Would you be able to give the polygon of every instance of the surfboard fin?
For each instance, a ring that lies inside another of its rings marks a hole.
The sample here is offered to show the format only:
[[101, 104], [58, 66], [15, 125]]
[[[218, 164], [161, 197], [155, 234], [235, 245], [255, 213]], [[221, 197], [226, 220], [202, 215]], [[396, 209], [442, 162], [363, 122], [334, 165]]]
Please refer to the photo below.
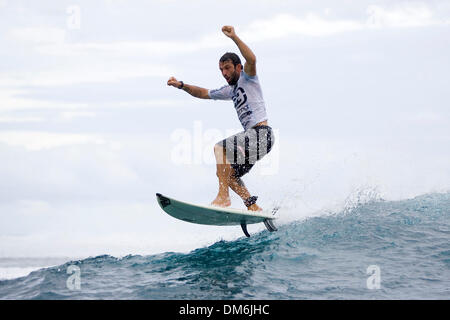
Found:
[[264, 222], [265, 225], [268, 230], [268, 231], [273, 232], [278, 230], [273, 223], [272, 220], [268, 219], [265, 219]]
[[241, 227], [243, 231], [246, 236], [246, 237], [250, 237], [250, 234], [248, 233], [247, 226], [245, 222], [241, 222]]

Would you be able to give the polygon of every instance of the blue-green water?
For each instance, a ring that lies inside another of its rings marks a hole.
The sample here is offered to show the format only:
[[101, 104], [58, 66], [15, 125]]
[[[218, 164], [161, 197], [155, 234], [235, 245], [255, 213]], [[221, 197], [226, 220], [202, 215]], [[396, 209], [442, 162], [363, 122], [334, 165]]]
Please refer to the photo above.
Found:
[[[278, 232], [271, 233], [264, 231], [247, 239], [243, 237], [234, 241], [220, 241], [208, 247], [200, 248], [186, 254], [170, 252], [151, 256], [127, 256], [119, 259], [109, 256], [100, 256], [78, 261], [72, 261], [60, 266], [38, 270], [22, 278], [0, 281], [0, 299], [7, 299], [450, 299], [450, 193], [442, 194], [430, 194], [403, 201], [379, 201], [367, 203], [345, 212], [307, 219], [280, 226]], [[78, 265], [80, 272], [80, 290], [69, 290], [67, 269], [70, 265]], [[372, 285], [378, 282], [367, 281], [369, 277], [379, 279], [379, 287]], [[369, 266], [376, 266], [379, 273], [368, 272]]]

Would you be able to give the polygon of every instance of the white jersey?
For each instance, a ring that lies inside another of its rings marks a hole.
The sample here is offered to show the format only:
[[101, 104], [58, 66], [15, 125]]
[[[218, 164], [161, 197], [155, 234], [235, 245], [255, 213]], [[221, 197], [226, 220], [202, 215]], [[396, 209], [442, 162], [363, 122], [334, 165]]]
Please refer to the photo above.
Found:
[[210, 90], [208, 92], [210, 98], [216, 100], [233, 100], [238, 117], [245, 131], [258, 123], [268, 119], [265, 108], [265, 104], [257, 75], [253, 76], [249, 76], [243, 71], [241, 71], [240, 77], [236, 85], [226, 85], [218, 89]]

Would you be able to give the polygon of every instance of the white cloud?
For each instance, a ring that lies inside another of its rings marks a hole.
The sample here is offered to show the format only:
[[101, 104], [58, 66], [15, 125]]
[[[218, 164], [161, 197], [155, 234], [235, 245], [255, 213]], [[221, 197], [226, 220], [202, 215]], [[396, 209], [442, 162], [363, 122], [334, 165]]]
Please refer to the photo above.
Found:
[[34, 116], [30, 117], [2, 114], [1, 112], [8, 112], [20, 110], [49, 110], [62, 111], [59, 115], [59, 120], [71, 120], [80, 117], [94, 117], [97, 115], [90, 108], [100, 109], [105, 108], [109, 109], [114, 108], [143, 108], [167, 106], [184, 106], [187, 104], [194, 104], [196, 101], [177, 99], [147, 99], [128, 101], [109, 101], [106, 103], [99, 102], [93, 103], [78, 103], [67, 101], [62, 102], [58, 101], [49, 101], [18, 97], [19, 95], [28, 93], [26, 90], [6, 90], [0, 91], [0, 123], [40, 122], [47, 119]]
[[362, 28], [361, 23], [349, 20], [337, 20], [335, 21], [322, 18], [315, 14], [310, 13], [303, 17], [302, 19], [290, 14], [280, 14], [270, 19], [264, 20], [258, 20], [243, 28], [241, 33], [243, 38], [249, 39], [253, 41], [259, 41], [285, 37], [294, 35], [315, 36], [327, 36], [344, 32], [357, 30]]
[[137, 77], [167, 77], [167, 75], [173, 73], [171, 69], [165, 65], [146, 63], [139, 64], [132, 62], [105, 61], [100, 62], [94, 58], [88, 61], [79, 61], [75, 62], [70, 65], [60, 65], [56, 68], [52, 69], [30, 71], [18, 73], [17, 72], [3, 73], [0, 76], [0, 86], [50, 86], [69, 85], [79, 83], [112, 82], [117, 82], [123, 79]]
[[72, 120], [76, 118], [85, 117], [92, 118], [96, 116], [96, 113], [94, 112], [82, 111], [68, 111], [66, 112], [62, 112], [60, 115], [60, 117], [64, 120]]
[[36, 100], [17, 97], [19, 95], [27, 92], [23, 90], [0, 90], [0, 111], [20, 110], [33, 109], [76, 109], [85, 108], [89, 105], [81, 103], [59, 102]]
[[211, 36], [206, 36], [196, 41], [117, 41], [105, 43], [97, 42], [63, 43], [56, 43], [41, 45], [36, 47], [36, 51], [41, 54], [49, 55], [73, 57], [74, 56], [81, 56], [89, 57], [93, 55], [103, 57], [146, 57], [151, 56], [151, 57], [171, 55], [179, 55], [183, 53], [188, 53], [195, 52], [207, 48], [225, 46], [223, 39], [220, 41], [216, 41], [216, 35]]
[[448, 117], [449, 116], [432, 111], [421, 111], [419, 112], [413, 113], [409, 113], [405, 114], [405, 120], [410, 122], [411, 124], [416, 125], [443, 125], [449, 122]]
[[65, 42], [66, 36], [66, 32], [63, 28], [37, 27], [28, 27], [26, 28], [14, 28], [8, 31], [8, 37], [13, 40], [27, 43], [36, 44], [60, 44]]
[[[228, 42], [224, 40], [224, 36], [220, 30], [216, 32], [207, 34], [193, 41], [119, 41], [106, 43], [94, 42], [71, 43], [57, 42], [40, 45], [36, 47], [37, 53], [48, 55], [72, 57], [75, 56], [84, 57], [82, 56], [90, 57], [94, 56], [103, 57], [130, 57], [178, 55], [195, 52], [210, 48], [218, 48], [227, 46]], [[323, 18], [316, 14], [310, 13], [303, 17], [299, 17], [289, 14], [278, 14], [271, 18], [263, 20], [257, 20], [247, 25], [237, 29], [237, 31], [242, 38], [251, 41], [261, 41], [295, 35], [318, 36], [326, 36], [349, 31], [357, 30], [363, 28], [365, 25], [357, 21], [347, 20], [332, 20]]]
[[26, 200], [21, 200], [18, 202], [18, 206], [20, 209], [20, 214], [25, 216], [32, 217], [30, 216], [38, 217], [44, 215], [51, 209], [51, 205], [49, 202], [41, 200], [37, 200], [25, 199]]
[[398, 4], [388, 7], [373, 5], [368, 6], [366, 20], [333, 19], [329, 18], [330, 14], [330, 10], [325, 11], [325, 18], [313, 13], [308, 13], [303, 17], [299, 17], [288, 13], [278, 14], [269, 19], [257, 20], [238, 30], [240, 35], [244, 38], [253, 41], [261, 41], [299, 35], [315, 37], [331, 36], [339, 33], [362, 30], [369, 28], [380, 28], [421, 27], [433, 25], [447, 25], [449, 21], [440, 20], [434, 17], [433, 11], [425, 4], [418, 3], [414, 4]]
[[427, 5], [419, 3], [413, 4], [403, 4], [397, 4], [390, 8], [380, 7], [382, 6], [370, 5], [367, 9], [368, 16], [367, 23], [367, 27], [380, 28], [416, 27], [420, 27], [439, 24], [445, 24], [446, 22], [433, 19], [433, 13]]
[[0, 123], [24, 123], [41, 122], [45, 120], [41, 117], [25, 117], [9, 116], [1, 117], [0, 115]]
[[94, 135], [82, 134], [52, 133], [40, 131], [2, 131], [0, 134], [0, 142], [12, 146], [20, 146], [30, 151], [36, 151], [44, 149], [49, 149], [72, 145], [89, 144], [105, 144], [105, 140], [102, 138]]

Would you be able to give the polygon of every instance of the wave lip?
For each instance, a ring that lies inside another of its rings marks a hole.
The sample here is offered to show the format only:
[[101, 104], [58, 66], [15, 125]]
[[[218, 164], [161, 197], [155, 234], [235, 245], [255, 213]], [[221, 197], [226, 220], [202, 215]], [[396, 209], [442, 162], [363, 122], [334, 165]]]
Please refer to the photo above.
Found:
[[[413, 199], [398, 201], [384, 201], [380, 199], [366, 203], [359, 203], [338, 213], [306, 219], [279, 226], [279, 231], [274, 233], [263, 231], [249, 238], [240, 238], [234, 241], [219, 241], [210, 246], [194, 250], [187, 254], [171, 252], [148, 256], [128, 256], [120, 258], [105, 255], [77, 261], [71, 261], [59, 266], [37, 270], [22, 278], [0, 281], [0, 299], [7, 299], [450, 299], [450, 251], [448, 245], [450, 237], [450, 193], [424, 195]], [[67, 288], [67, 269], [71, 264], [80, 267], [81, 290], [72, 291]], [[380, 271], [379, 289], [369, 289], [368, 282], [373, 275], [368, 271], [370, 266], [376, 266]]]

